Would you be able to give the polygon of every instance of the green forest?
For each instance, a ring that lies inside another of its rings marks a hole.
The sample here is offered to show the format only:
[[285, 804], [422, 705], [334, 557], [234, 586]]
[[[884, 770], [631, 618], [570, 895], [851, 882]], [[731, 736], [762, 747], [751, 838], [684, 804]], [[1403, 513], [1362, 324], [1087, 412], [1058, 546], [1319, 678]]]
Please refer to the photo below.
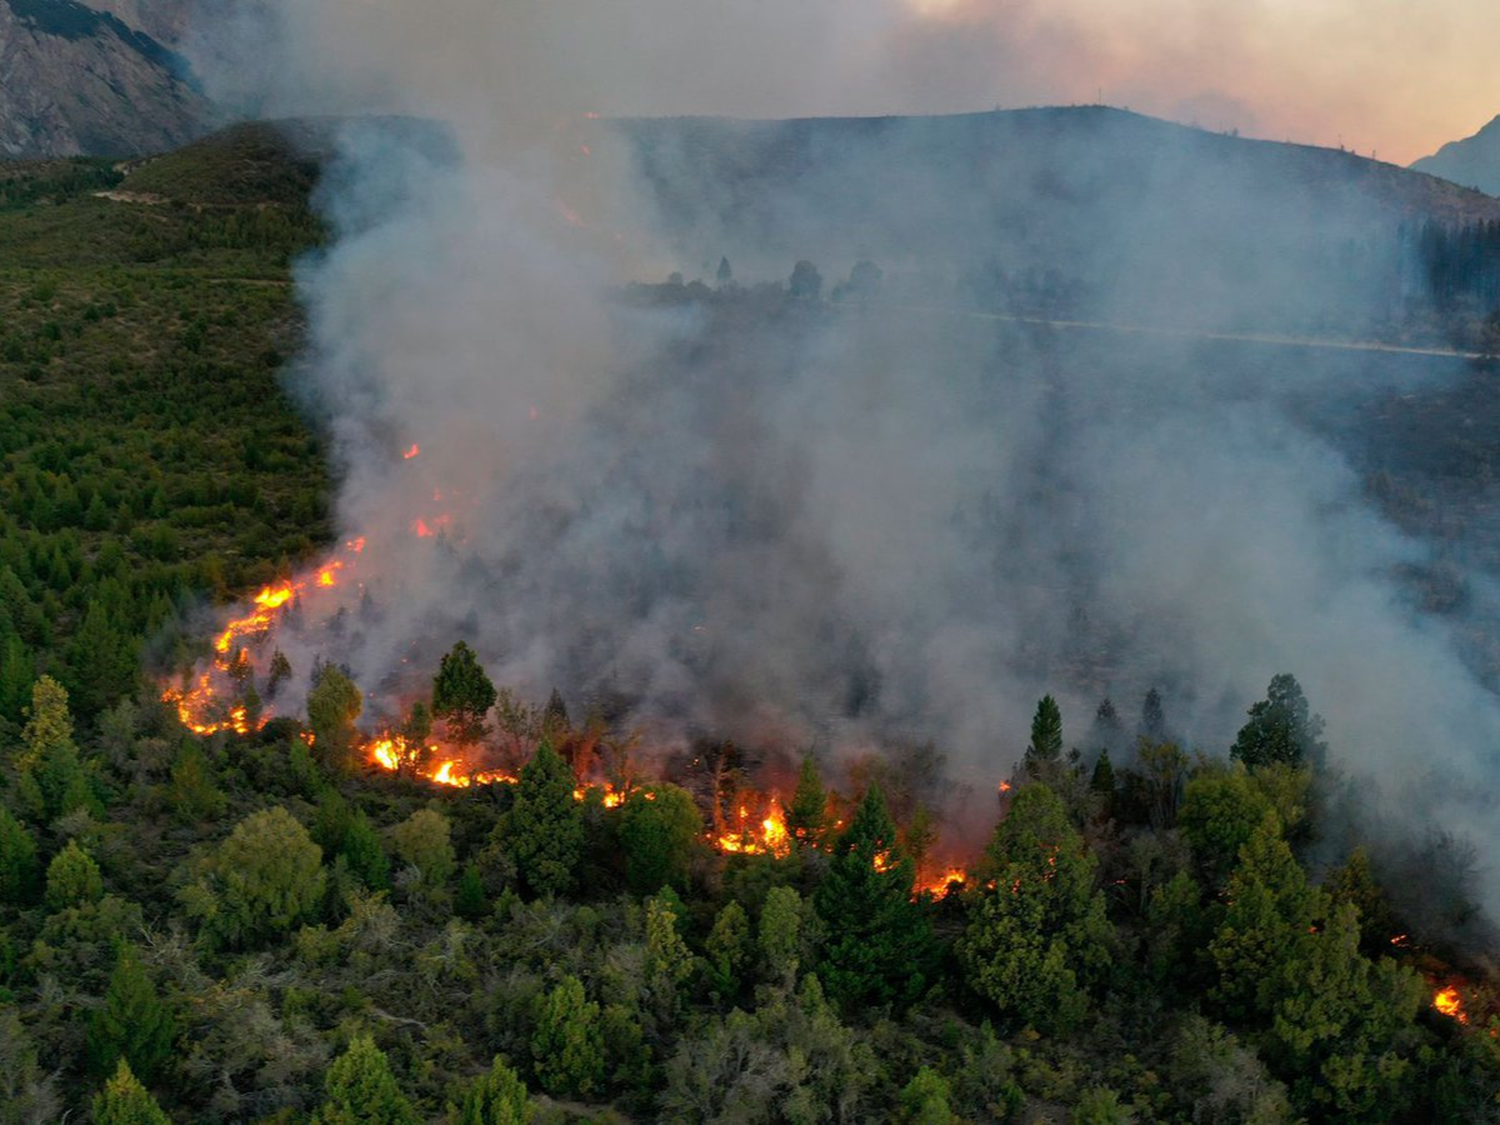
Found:
[[[279, 718], [250, 734], [188, 732], [148, 671], [183, 667], [203, 646], [195, 611], [286, 575], [333, 539], [325, 443], [291, 399], [302, 328], [289, 268], [321, 240], [306, 163], [256, 130], [236, 130], [138, 167], [74, 160], [0, 169], [0, 1063], [0, 1122], [302, 1122], [1067, 1122], [1500, 1121], [1500, 1008], [1481, 971], [1447, 945], [1444, 926], [1476, 909], [1460, 895], [1444, 918], [1402, 918], [1364, 848], [1329, 855], [1326, 817], [1343, 780], [1329, 765], [1321, 721], [1293, 675], [1245, 686], [1246, 721], [1232, 745], [1190, 749], [1171, 740], [1162, 696], [1066, 719], [1090, 741], [1070, 748], [1053, 697], [1040, 700], [1028, 729], [995, 732], [998, 745], [1024, 754], [962, 879], [937, 888], [919, 879], [942, 817], [913, 788], [921, 763], [894, 759], [850, 770], [810, 752], [785, 800], [786, 847], [749, 854], [714, 846], [720, 803], [654, 777], [642, 749], [561, 700], [518, 702], [458, 643], [432, 672], [432, 694], [409, 720], [476, 743], [497, 726], [524, 733], [524, 766], [515, 780], [448, 788], [370, 766], [355, 735], [362, 694], [336, 666], [321, 669], [303, 721]], [[590, 786], [592, 761], [603, 758], [615, 787]]]

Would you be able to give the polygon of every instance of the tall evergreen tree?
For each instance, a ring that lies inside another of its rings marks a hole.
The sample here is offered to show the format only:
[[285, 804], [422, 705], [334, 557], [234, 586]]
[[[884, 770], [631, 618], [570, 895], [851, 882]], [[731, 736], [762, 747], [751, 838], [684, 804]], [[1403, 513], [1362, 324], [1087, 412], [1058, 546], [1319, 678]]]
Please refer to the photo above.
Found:
[[626, 872], [631, 888], [639, 894], [654, 894], [665, 886], [685, 891], [691, 859], [703, 830], [702, 817], [691, 796], [679, 787], [663, 784], [633, 790], [622, 809], [620, 840], [626, 863]]
[[785, 818], [787, 830], [795, 839], [816, 845], [821, 841], [825, 825], [827, 795], [822, 783], [816, 758], [809, 752], [804, 756], [800, 769], [798, 782], [791, 801], [785, 808]]
[[448, 740], [461, 747], [473, 746], [482, 741], [487, 731], [486, 716], [497, 700], [496, 689], [482, 668], [475, 653], [465, 642], [459, 641], [442, 659], [433, 686], [432, 715], [444, 723]]
[[474, 1080], [467, 1089], [462, 1105], [449, 1113], [454, 1125], [527, 1125], [532, 1116], [532, 1105], [526, 1086], [515, 1072], [498, 1055], [494, 1060], [489, 1071]]
[[1050, 693], [1039, 701], [1032, 721], [1030, 742], [1025, 752], [1024, 760], [1029, 775], [1036, 777], [1061, 760], [1063, 747], [1061, 711]]
[[574, 798], [575, 780], [567, 765], [544, 738], [520, 776], [513, 806], [496, 828], [497, 839], [505, 853], [512, 859], [527, 890], [536, 895], [563, 895], [572, 887], [583, 846], [584, 825], [581, 806]]
[[170, 1120], [151, 1095], [131, 1071], [126, 1059], [121, 1058], [113, 1076], [92, 1102], [92, 1120], [95, 1125], [171, 1125]]
[[41, 871], [36, 844], [27, 828], [12, 815], [4, 805], [0, 803], [0, 904], [23, 905], [32, 902], [38, 889]]
[[355, 723], [363, 710], [363, 697], [358, 687], [335, 665], [325, 665], [320, 669], [316, 682], [307, 699], [308, 721], [315, 737], [314, 748], [323, 761], [338, 769], [349, 769], [352, 765], [350, 754], [355, 737]]
[[154, 1084], [172, 1055], [176, 1026], [170, 1010], [160, 999], [145, 969], [131, 946], [122, 947], [101, 1007], [95, 1010], [90, 1020], [86, 1041], [86, 1052], [91, 1069], [97, 1074], [111, 1074], [122, 1058], [128, 1061], [131, 1071], [147, 1085]]
[[1326, 756], [1326, 744], [1319, 740], [1325, 725], [1321, 717], [1310, 713], [1309, 705], [1300, 685], [1291, 674], [1279, 674], [1272, 679], [1268, 687], [1267, 698], [1252, 705], [1248, 712], [1249, 719], [1239, 732], [1231, 751], [1232, 757], [1253, 768], [1274, 763], [1285, 763], [1293, 766], [1320, 765]]
[[971, 920], [957, 950], [972, 987], [1000, 1009], [1045, 1032], [1058, 1033], [1069, 1030], [1086, 1010], [1088, 989], [1100, 980], [1111, 959], [1112, 938], [1103, 896], [1095, 886], [1096, 859], [1088, 853], [1060, 798], [1045, 785], [1033, 784], [1021, 788], [987, 848], [978, 875], [986, 887], [971, 910]]
[[829, 934], [818, 971], [829, 995], [849, 1009], [862, 1009], [889, 1003], [903, 1005], [916, 1001], [929, 987], [934, 951], [931, 928], [922, 907], [912, 900], [914, 867], [898, 846], [896, 827], [888, 813], [878, 784], [872, 784], [854, 813], [847, 830], [837, 839], [827, 873], [816, 893], [815, 907]]
[[314, 1118], [315, 1125], [419, 1125], [422, 1119], [402, 1092], [391, 1070], [386, 1056], [368, 1035], [355, 1037], [345, 1052], [329, 1066], [325, 1081], [326, 1099]]
[[1146, 694], [1143, 700], [1139, 736], [1153, 743], [1165, 741], [1167, 737], [1167, 726], [1162, 696], [1159, 690], [1153, 686]]
[[604, 1077], [605, 1059], [598, 1004], [587, 1000], [582, 984], [576, 976], [568, 975], [543, 1000], [531, 1046], [533, 1068], [540, 1083], [547, 1092], [563, 1096], [589, 1096], [600, 1088]]

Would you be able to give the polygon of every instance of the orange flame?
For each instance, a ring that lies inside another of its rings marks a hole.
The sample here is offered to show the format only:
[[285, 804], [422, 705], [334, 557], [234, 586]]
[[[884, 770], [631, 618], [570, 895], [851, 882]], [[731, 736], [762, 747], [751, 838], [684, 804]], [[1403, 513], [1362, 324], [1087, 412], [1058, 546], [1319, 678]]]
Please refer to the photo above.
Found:
[[748, 805], [742, 805], [738, 810], [738, 829], [726, 832], [715, 839], [710, 836], [719, 851], [731, 854], [769, 854], [782, 859], [790, 853], [791, 839], [779, 799], [773, 794], [767, 804], [764, 817], [757, 822], [753, 820]]
[[920, 889], [936, 898], [944, 898], [956, 889], [960, 889], [968, 882], [968, 873], [961, 867], [951, 867], [942, 873], [940, 877], [929, 881]]
[[403, 453], [403, 459], [410, 460], [419, 456], [421, 452], [419, 445], [414, 443]]
[[1456, 1020], [1461, 1024], [1466, 1024], [1470, 1021], [1467, 1014], [1463, 1009], [1462, 998], [1458, 988], [1452, 985], [1448, 985], [1437, 991], [1432, 1002], [1435, 1009], [1442, 1014]]

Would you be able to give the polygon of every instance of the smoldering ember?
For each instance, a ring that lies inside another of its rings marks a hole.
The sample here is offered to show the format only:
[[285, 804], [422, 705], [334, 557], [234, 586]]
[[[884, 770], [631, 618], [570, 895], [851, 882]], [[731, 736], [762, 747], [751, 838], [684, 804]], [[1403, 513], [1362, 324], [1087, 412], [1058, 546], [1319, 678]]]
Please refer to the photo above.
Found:
[[1149, 2], [1129, 16], [1086, 0], [762, 0], [753, 6], [575, 0], [0, 2], [0, 879], [0, 1122], [1500, 1122], [1500, 782], [1500, 125], [1493, 13], [1468, 0], [1430, 9]]

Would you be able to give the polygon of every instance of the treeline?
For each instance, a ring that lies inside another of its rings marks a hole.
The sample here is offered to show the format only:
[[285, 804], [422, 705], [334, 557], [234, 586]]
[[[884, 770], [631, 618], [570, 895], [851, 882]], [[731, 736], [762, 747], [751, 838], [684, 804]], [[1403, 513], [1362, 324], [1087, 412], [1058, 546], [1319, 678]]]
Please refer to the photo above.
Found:
[[[787, 806], [787, 854], [718, 855], [697, 800], [670, 782], [637, 782], [612, 805], [553, 748], [579, 737], [559, 699], [540, 712], [518, 782], [446, 790], [368, 768], [355, 751], [361, 692], [329, 665], [308, 702], [312, 729], [280, 719], [252, 737], [194, 738], [154, 702], [118, 704], [80, 745], [61, 685], [39, 680], [22, 736], [4, 742], [0, 819], [0, 1119], [21, 1121], [92, 1112], [95, 1120], [536, 1121], [653, 1119], [687, 1121], [1494, 1121], [1500, 1058], [1487, 991], [1470, 981], [1460, 995], [1468, 1024], [1434, 1010], [1420, 920], [1399, 918], [1363, 850], [1311, 875], [1327, 778], [1320, 724], [1293, 678], [1277, 676], [1224, 759], [1199, 758], [1144, 733], [1132, 748], [1113, 707], [1100, 707], [1087, 751], [1066, 751], [1057, 704], [1043, 699], [993, 833], [962, 886], [943, 896], [915, 890], [915, 866], [880, 783], [838, 795], [824, 781], [831, 764], [809, 755]], [[463, 738], [488, 739], [500, 693], [462, 645], [447, 657], [415, 721]], [[1159, 695], [1144, 707], [1141, 728], [1167, 729]]]

